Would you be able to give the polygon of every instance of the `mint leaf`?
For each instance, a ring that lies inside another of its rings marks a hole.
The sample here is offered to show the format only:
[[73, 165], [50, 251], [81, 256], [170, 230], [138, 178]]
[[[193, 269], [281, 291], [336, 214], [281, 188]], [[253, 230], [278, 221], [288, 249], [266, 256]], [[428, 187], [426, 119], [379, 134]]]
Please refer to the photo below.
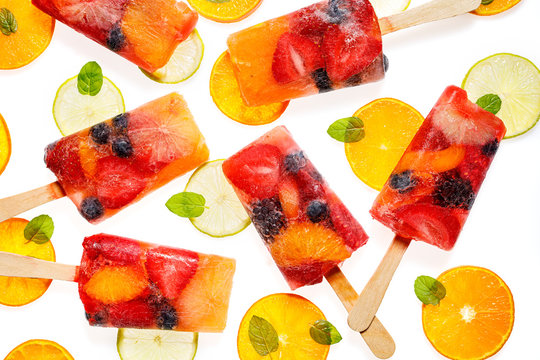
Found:
[[500, 111], [502, 103], [502, 101], [498, 95], [494, 94], [486, 94], [478, 99], [476, 103], [478, 105], [484, 109], [485, 110], [490, 112], [494, 114], [496, 114]]
[[18, 28], [18, 24], [12, 12], [6, 8], [1, 8], [0, 11], [0, 30], [4, 35], [8, 36], [16, 32]]
[[259, 355], [264, 356], [268, 355], [273, 352], [277, 351], [279, 344], [279, 340], [278, 335], [276, 331], [272, 325], [266, 320], [264, 318], [253, 315], [250, 321], [249, 326], [249, 338], [251, 343], [255, 350]]
[[51, 217], [47, 215], [41, 215], [32, 219], [26, 226], [24, 230], [24, 236], [26, 240], [31, 241], [37, 244], [43, 244], [47, 242], [51, 239], [54, 229], [54, 224]]
[[318, 320], [310, 327], [310, 334], [314, 341], [320, 344], [325, 345], [330, 345], [335, 344], [341, 341], [342, 337], [338, 331], [329, 321], [325, 320]]
[[183, 192], [178, 194], [174, 195], [166, 202], [166, 206], [170, 211], [179, 216], [183, 217], [192, 218], [200, 216], [204, 212], [205, 208], [205, 198], [201, 195], [196, 193], [190, 192]]
[[431, 277], [427, 276], [419, 276], [415, 281], [414, 285], [414, 289], [415, 293], [419, 300], [426, 304], [438, 305], [440, 301], [446, 296], [446, 290], [444, 286], [437, 280]]
[[100, 91], [102, 87], [103, 83], [103, 76], [101, 67], [94, 61], [89, 62], [82, 67], [78, 76], [77, 86], [79, 91], [82, 95], [88, 95], [93, 96], [97, 95]]
[[494, 0], [482, 0], [481, 3], [483, 5], [487, 5], [491, 4]]
[[340, 119], [331, 124], [327, 131], [328, 134], [333, 138], [339, 141], [347, 143], [357, 142], [364, 138], [365, 134], [364, 129], [364, 125], [361, 119], [353, 117], [346, 118]]

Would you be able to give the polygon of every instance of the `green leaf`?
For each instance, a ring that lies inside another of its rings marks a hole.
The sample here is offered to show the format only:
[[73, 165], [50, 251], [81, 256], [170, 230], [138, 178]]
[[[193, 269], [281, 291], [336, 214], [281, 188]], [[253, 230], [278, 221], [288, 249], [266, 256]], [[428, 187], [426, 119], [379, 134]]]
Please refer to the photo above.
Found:
[[491, 4], [494, 0], [482, 0], [481, 3], [483, 5], [487, 5]]
[[91, 61], [84, 65], [80, 71], [78, 75], [78, 80], [77, 84], [79, 92], [83, 95], [88, 95], [93, 96], [97, 95], [100, 91], [102, 87], [103, 83], [103, 76], [101, 67], [95, 61]]
[[276, 331], [272, 325], [266, 320], [264, 318], [253, 315], [250, 321], [249, 326], [249, 335], [250, 341], [255, 350], [259, 355], [264, 356], [268, 355], [273, 352], [277, 351], [279, 344], [279, 340], [278, 335]]
[[419, 300], [426, 304], [438, 305], [440, 301], [446, 296], [446, 290], [444, 286], [437, 280], [431, 277], [427, 276], [419, 276], [415, 281], [414, 285], [414, 289], [415, 293]]
[[364, 138], [365, 134], [364, 129], [364, 125], [361, 119], [353, 117], [346, 118], [340, 119], [331, 124], [327, 131], [328, 134], [333, 138], [339, 141], [347, 143], [357, 142]]
[[342, 337], [338, 331], [329, 321], [325, 320], [318, 320], [310, 327], [310, 334], [314, 341], [320, 344], [326, 345], [330, 345], [335, 344], [341, 341]]
[[54, 229], [54, 225], [53, 221], [51, 217], [47, 215], [41, 215], [32, 219], [26, 226], [24, 230], [24, 236], [26, 240], [31, 241], [37, 244], [43, 244], [47, 242], [51, 239]]
[[487, 111], [492, 112], [490, 113], [496, 114], [500, 111], [502, 103], [502, 101], [498, 95], [494, 94], [486, 94], [478, 99], [476, 103], [478, 105]]
[[199, 217], [204, 212], [205, 208], [205, 198], [201, 195], [196, 193], [190, 192], [183, 192], [178, 194], [174, 195], [166, 202], [166, 206], [170, 211], [179, 216], [184, 217], [190, 218]]
[[18, 24], [12, 12], [6, 8], [1, 8], [0, 11], [0, 30], [4, 35], [8, 36], [16, 32], [18, 28]]

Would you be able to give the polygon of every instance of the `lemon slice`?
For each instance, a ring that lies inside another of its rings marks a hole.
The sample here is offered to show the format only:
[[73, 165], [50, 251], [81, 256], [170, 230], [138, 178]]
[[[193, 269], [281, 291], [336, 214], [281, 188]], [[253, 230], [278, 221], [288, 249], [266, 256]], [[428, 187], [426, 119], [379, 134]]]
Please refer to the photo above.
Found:
[[188, 79], [197, 71], [202, 61], [204, 50], [204, 45], [198, 31], [195, 29], [186, 40], [179, 44], [167, 64], [153, 73], [149, 73], [143, 69], [140, 70], [151, 79], [159, 83], [172, 84], [178, 83]]
[[198, 343], [198, 333], [159, 330], [133, 329], [119, 329], [117, 337], [117, 350], [122, 360], [192, 360], [195, 356]]
[[410, 0], [370, 0], [375, 12], [379, 18], [391, 15], [398, 13], [407, 9], [410, 4]]
[[206, 201], [206, 208], [201, 216], [190, 219], [194, 226], [202, 232], [214, 237], [223, 237], [233, 235], [243, 230], [250, 224], [250, 220], [245, 210], [231, 186], [226, 179], [223, 173], [222, 168], [223, 159], [208, 162], [200, 166], [194, 173], [189, 180], [185, 190], [187, 192], [194, 192], [203, 195]]
[[540, 117], [540, 71], [534, 64], [527, 59], [517, 55], [505, 53], [499, 53], [479, 61], [470, 69], [462, 83], [462, 88], [466, 90], [471, 101], [476, 102], [478, 98], [487, 94], [497, 94], [503, 102], [500, 111], [496, 114], [505, 124], [507, 131], [505, 138], [511, 138], [522, 134], [534, 127]]
[[74, 76], [63, 83], [58, 90], [53, 105], [53, 116], [57, 125], [62, 135], [66, 136], [91, 126], [108, 119], [125, 111], [124, 99], [119, 89], [107, 78], [103, 76], [103, 84], [99, 93], [95, 96], [83, 95], [79, 92], [77, 85], [77, 76]]

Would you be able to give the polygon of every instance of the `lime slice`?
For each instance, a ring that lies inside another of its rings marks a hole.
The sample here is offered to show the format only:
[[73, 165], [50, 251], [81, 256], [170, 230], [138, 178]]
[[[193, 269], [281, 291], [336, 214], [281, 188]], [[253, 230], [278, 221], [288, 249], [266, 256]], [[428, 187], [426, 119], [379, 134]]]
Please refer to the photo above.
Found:
[[107, 78], [103, 76], [103, 84], [99, 93], [95, 96], [83, 95], [78, 91], [76, 75], [63, 83], [58, 90], [53, 105], [53, 116], [58, 127], [61, 133], [65, 136], [86, 128], [108, 119], [125, 111], [124, 100], [120, 90]]
[[379, 18], [392, 15], [398, 13], [407, 9], [410, 4], [410, 0], [370, 0], [371, 3], [376, 13]]
[[496, 94], [502, 99], [502, 105], [500, 111], [496, 114], [505, 124], [507, 131], [505, 138], [511, 138], [522, 134], [534, 127], [540, 117], [540, 71], [534, 64], [527, 59], [517, 55], [505, 53], [499, 53], [479, 61], [470, 69], [462, 83], [462, 88], [466, 90], [471, 101], [475, 102], [482, 96], [488, 94]]
[[189, 180], [187, 185], [185, 191], [198, 193], [204, 196], [208, 208], [204, 210], [203, 214], [196, 218], [189, 218], [196, 228], [202, 232], [214, 237], [223, 237], [233, 235], [243, 230], [250, 224], [250, 220], [246, 212], [233, 189], [226, 179], [223, 173], [222, 168], [223, 159], [208, 162], [200, 166], [194, 173]]
[[158, 330], [128, 329], [119, 329], [117, 339], [117, 347], [121, 360], [192, 360], [195, 356], [198, 343], [198, 333]]
[[204, 50], [204, 45], [198, 31], [195, 29], [186, 40], [179, 44], [167, 64], [153, 73], [150, 73], [142, 69], [140, 70], [151, 79], [160, 83], [173, 84], [181, 82], [191, 77], [198, 69], [202, 61]]

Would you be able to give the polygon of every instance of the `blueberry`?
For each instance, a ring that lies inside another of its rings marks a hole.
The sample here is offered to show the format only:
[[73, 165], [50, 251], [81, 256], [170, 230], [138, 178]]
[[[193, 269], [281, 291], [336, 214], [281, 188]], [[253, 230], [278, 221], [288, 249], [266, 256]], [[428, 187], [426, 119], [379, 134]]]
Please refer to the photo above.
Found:
[[90, 130], [90, 135], [93, 141], [98, 144], [102, 145], [107, 143], [109, 139], [111, 132], [111, 130], [110, 126], [106, 123], [100, 123], [98, 124], [93, 126]]
[[125, 43], [125, 36], [122, 31], [120, 26], [117, 22], [114, 26], [109, 32], [106, 42], [107, 47], [111, 50], [115, 52], [119, 51], [124, 47]]
[[345, 21], [349, 12], [344, 6], [345, 0], [330, 0], [327, 13], [329, 22], [335, 24], [339, 24]]
[[314, 200], [308, 205], [307, 210], [307, 215], [309, 218], [313, 223], [317, 223], [327, 218], [329, 214], [329, 210], [327, 204], [323, 202], [318, 200]]
[[329, 77], [328, 74], [324, 68], [320, 68], [313, 71], [311, 75], [316, 85], [319, 90], [319, 93], [324, 93], [333, 90], [332, 86], [332, 82]]
[[472, 207], [476, 195], [469, 180], [461, 178], [459, 174], [455, 171], [449, 171], [442, 174], [442, 177], [437, 182], [435, 191], [433, 197], [436, 205], [451, 208], [459, 208], [468, 210]]
[[408, 170], [398, 174], [392, 174], [390, 178], [389, 186], [393, 189], [398, 190], [399, 193], [406, 193], [412, 190], [416, 186], [417, 182], [416, 178], [412, 177], [412, 171]]
[[80, 208], [80, 212], [83, 217], [88, 220], [94, 220], [100, 217], [104, 214], [104, 210], [103, 206], [99, 200], [95, 197], [88, 197], [81, 202]]
[[286, 219], [283, 214], [280, 202], [276, 199], [264, 199], [252, 204], [251, 219], [257, 230], [266, 243], [272, 243], [275, 235], [279, 234], [280, 230], [286, 225]]
[[386, 73], [388, 71], [389, 67], [389, 60], [387, 56], [383, 54], [383, 62], [384, 72]]
[[293, 174], [297, 174], [299, 170], [306, 166], [307, 162], [307, 161], [302, 151], [300, 151], [290, 154], [289, 154], [285, 157], [284, 164], [286, 171], [287, 171]]
[[95, 326], [100, 326], [105, 324], [107, 316], [106, 313], [102, 312], [98, 312], [94, 314], [91, 314], [87, 312], [85, 312], [86, 319], [89, 321], [90, 325]]
[[124, 133], [127, 129], [129, 120], [129, 113], [123, 113], [116, 116], [112, 119], [112, 124], [115, 130], [120, 133]]
[[167, 301], [163, 300], [158, 306], [156, 310], [157, 314], [156, 315], [156, 322], [157, 326], [161, 329], [167, 330], [171, 330], [177, 327], [178, 323], [178, 315], [175, 308]]
[[128, 138], [124, 136], [117, 138], [113, 140], [112, 145], [112, 149], [115, 154], [119, 157], [124, 158], [128, 158], [133, 155], [134, 150]]
[[493, 157], [497, 151], [499, 146], [499, 141], [496, 139], [493, 140], [483, 145], [481, 150], [484, 155], [488, 157]]

